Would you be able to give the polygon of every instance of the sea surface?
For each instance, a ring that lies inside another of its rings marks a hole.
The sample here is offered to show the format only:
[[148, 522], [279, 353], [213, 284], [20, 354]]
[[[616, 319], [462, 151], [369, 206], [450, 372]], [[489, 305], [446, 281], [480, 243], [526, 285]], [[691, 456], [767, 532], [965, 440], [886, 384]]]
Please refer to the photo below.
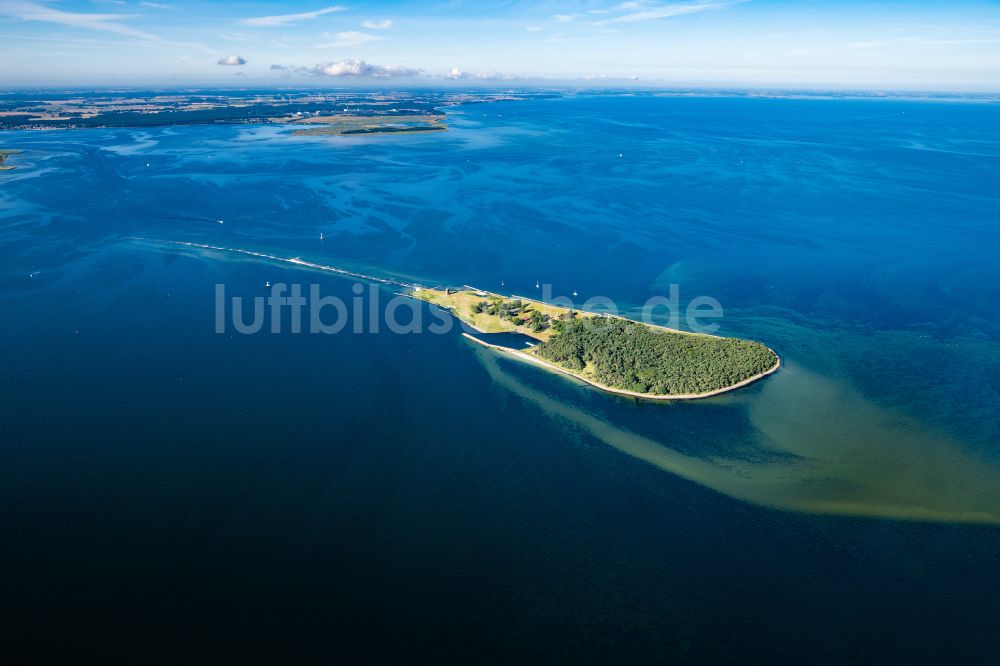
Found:
[[[124, 651], [135, 659], [277, 653], [288, 659], [394, 659], [395, 663], [991, 663], [1000, 649], [1000, 110], [997, 104], [865, 99], [775, 99], [567, 94], [559, 98], [449, 108], [449, 131], [423, 136], [293, 137], [281, 126], [207, 126], [2, 133], [0, 148], [22, 150], [0, 176], [0, 601], [8, 618], [0, 632], [6, 654]], [[425, 285], [465, 285], [528, 296], [607, 297], [627, 316], [677, 285], [681, 306], [706, 296], [722, 304], [719, 334], [754, 338], [778, 351], [784, 368], [746, 389], [703, 401], [662, 404], [614, 396], [498, 354], [451, 331], [401, 334], [386, 330], [383, 314], [399, 289], [230, 251], [177, 243], [247, 250]], [[243, 300], [246, 320], [269, 283], [312, 285], [348, 304], [353, 323], [336, 335], [293, 333], [287, 311], [278, 333], [240, 334], [227, 317], [217, 333], [217, 285]]]

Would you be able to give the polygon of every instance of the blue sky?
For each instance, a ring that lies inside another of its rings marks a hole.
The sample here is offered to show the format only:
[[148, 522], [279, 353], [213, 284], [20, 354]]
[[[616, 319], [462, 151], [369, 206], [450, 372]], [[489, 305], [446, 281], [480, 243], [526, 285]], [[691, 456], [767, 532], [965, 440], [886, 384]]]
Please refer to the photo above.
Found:
[[0, 86], [190, 84], [311, 86], [448, 84], [504, 86], [533, 84], [828, 87], [1000, 91], [1000, 1], [874, 2], [822, 0], [688, 0], [488, 2], [441, 1], [405, 2], [217, 2], [173, 0], [0, 0]]

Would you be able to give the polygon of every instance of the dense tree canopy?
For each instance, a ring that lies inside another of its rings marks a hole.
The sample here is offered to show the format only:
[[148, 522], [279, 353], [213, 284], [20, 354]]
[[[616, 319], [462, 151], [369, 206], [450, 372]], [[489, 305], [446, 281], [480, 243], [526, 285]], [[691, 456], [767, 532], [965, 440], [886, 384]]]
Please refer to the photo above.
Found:
[[586, 368], [585, 375], [612, 388], [660, 395], [701, 393], [730, 386], [772, 368], [777, 360], [773, 352], [762, 344], [747, 340], [675, 333], [615, 318], [586, 319], [562, 322], [560, 334], [538, 345], [535, 350], [540, 357], [578, 373]]

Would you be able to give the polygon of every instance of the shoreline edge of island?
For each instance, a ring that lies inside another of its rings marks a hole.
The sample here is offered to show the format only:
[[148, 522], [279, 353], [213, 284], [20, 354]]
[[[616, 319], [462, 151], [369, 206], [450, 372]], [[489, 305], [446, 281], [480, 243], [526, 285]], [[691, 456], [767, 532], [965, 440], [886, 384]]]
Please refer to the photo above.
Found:
[[481, 345], [510, 355], [520, 360], [532, 363], [579, 380], [591, 386], [607, 392], [627, 397], [649, 400], [661, 401], [678, 400], [693, 400], [709, 398], [745, 387], [778, 371], [781, 366], [780, 356], [772, 349], [768, 348], [775, 356], [775, 364], [767, 370], [732, 385], [697, 394], [650, 394], [611, 387], [592, 380], [538, 357], [519, 350], [488, 342], [463, 331], [462, 336]]

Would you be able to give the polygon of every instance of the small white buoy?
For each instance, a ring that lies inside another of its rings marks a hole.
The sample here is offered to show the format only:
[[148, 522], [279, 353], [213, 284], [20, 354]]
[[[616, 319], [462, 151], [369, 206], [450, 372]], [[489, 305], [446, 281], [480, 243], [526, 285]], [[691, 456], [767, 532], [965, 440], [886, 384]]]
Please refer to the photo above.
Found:
[[220, 220], [222, 219], [218, 220], [217, 219], [218, 224], [224, 224], [224, 220]]
[[146, 167], [148, 168], [150, 167], [150, 163], [146, 163]]
[[270, 282], [268, 281], [266, 281], [265, 286], [266, 287], [268, 288], [271, 287]]
[[540, 288], [540, 284], [539, 281], [536, 280], [536, 289]]
[[621, 158], [623, 157], [623, 153], [619, 153], [618, 157]]
[[572, 293], [573, 296], [576, 297], [578, 296], [578, 293], [575, 289]]

